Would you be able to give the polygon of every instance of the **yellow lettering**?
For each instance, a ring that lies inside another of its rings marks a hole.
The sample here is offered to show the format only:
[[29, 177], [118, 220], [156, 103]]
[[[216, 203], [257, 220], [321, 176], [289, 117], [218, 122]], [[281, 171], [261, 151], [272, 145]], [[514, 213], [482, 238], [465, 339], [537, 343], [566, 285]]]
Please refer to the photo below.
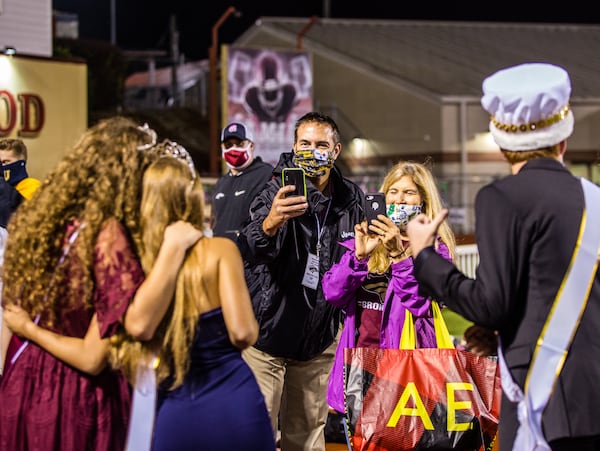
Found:
[[[419, 416], [423, 422], [425, 429], [433, 431], [434, 427], [417, 390], [416, 386], [414, 382], [409, 382], [402, 393], [400, 398], [386, 426], [389, 427], [396, 427], [400, 417], [404, 415], [411, 416]], [[414, 400], [415, 408], [406, 407], [407, 402], [411, 397]]]
[[455, 391], [462, 390], [468, 390], [473, 391], [473, 385], [469, 383], [460, 382], [446, 383], [447, 395], [447, 431], [464, 431], [472, 429], [473, 426], [471, 422], [467, 423], [456, 423], [456, 410], [465, 409], [470, 409], [472, 405], [471, 401], [456, 401], [455, 395]]

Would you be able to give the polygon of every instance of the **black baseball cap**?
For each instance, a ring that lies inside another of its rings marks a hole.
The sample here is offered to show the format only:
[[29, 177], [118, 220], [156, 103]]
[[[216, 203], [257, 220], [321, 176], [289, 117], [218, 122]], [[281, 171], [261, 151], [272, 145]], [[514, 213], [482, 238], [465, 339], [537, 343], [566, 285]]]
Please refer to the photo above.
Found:
[[222, 130], [221, 137], [221, 142], [223, 142], [230, 138], [236, 138], [242, 141], [245, 140], [253, 141], [252, 135], [248, 130], [245, 125], [240, 123], [234, 122], [228, 125]]

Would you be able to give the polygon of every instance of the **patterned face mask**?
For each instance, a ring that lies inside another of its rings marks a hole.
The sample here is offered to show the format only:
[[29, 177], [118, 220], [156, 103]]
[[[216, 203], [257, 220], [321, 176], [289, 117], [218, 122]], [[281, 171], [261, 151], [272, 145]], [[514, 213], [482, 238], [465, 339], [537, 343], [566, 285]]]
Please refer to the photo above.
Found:
[[318, 177], [324, 175], [328, 169], [333, 168], [334, 160], [330, 151], [323, 151], [316, 149], [308, 149], [306, 150], [299, 150], [295, 152], [293, 159], [294, 165], [303, 169], [308, 177]]
[[402, 230], [406, 230], [407, 225], [409, 221], [420, 213], [422, 209], [421, 205], [393, 204], [389, 204], [391, 205], [387, 205], [387, 216]]

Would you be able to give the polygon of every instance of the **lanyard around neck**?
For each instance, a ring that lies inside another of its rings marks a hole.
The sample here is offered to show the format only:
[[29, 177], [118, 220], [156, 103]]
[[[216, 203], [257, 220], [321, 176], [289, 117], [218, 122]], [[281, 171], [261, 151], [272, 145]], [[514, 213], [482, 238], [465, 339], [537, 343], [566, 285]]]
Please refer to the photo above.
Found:
[[323, 224], [321, 225], [319, 218], [319, 214], [315, 214], [316, 221], [317, 225], [317, 236], [316, 253], [317, 257], [319, 257], [321, 246], [321, 240], [328, 214], [331, 206], [332, 200], [333, 199], [329, 198], [324, 216], [323, 217]]

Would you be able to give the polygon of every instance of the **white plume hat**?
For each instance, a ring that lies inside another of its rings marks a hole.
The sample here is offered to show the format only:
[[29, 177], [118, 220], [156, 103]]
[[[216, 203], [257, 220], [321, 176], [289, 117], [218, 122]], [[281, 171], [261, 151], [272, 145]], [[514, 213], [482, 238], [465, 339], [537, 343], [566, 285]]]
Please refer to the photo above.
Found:
[[554, 145], [567, 138], [573, 133], [574, 118], [569, 106], [571, 87], [569, 75], [564, 68], [549, 63], [526, 63], [496, 71], [482, 82], [483, 96], [481, 100], [482, 107], [491, 115], [489, 128], [495, 142], [500, 148], [512, 151], [525, 151], [544, 148]]

